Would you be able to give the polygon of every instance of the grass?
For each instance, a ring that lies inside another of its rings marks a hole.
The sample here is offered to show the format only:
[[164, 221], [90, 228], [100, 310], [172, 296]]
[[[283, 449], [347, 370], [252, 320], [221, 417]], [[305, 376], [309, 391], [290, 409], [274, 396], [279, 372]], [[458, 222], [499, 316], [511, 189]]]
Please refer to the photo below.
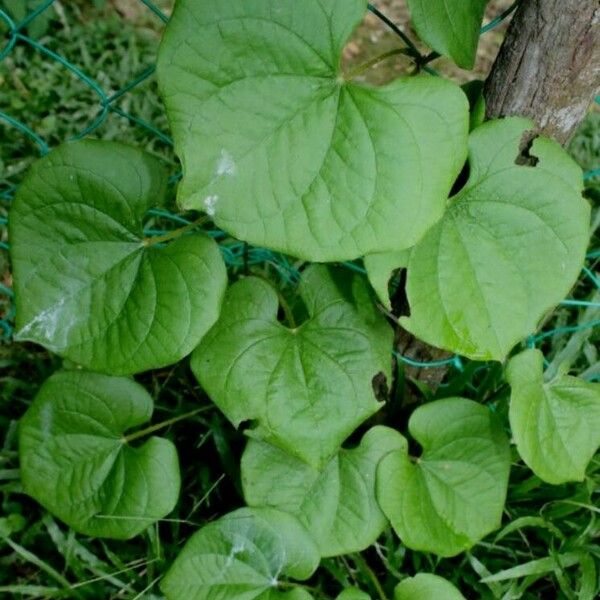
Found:
[[[183, 486], [180, 503], [174, 513], [132, 541], [121, 542], [85, 538], [70, 531], [21, 492], [16, 437], [18, 419], [24, 413], [40, 385], [59, 366], [61, 361], [33, 345], [4, 343], [0, 350], [0, 596], [19, 598], [145, 599], [160, 598], [157, 582], [189, 536], [203, 523], [242, 505], [239, 477], [239, 457], [245, 441], [227, 422], [199, 388], [185, 363], [138, 377], [156, 399], [154, 423], [204, 406], [207, 410], [169, 428], [163, 434], [177, 442], [182, 462]], [[332, 598], [344, 587], [355, 585], [369, 592], [373, 598], [390, 598], [397, 580], [420, 571], [436, 572], [456, 583], [468, 598], [593, 600], [599, 594], [598, 571], [600, 567], [599, 519], [600, 459], [595, 458], [583, 483], [549, 487], [531, 474], [515, 454], [503, 529], [478, 544], [471, 552], [449, 560], [405, 549], [391, 532], [386, 532], [375, 546], [360, 555], [325, 560], [318, 574], [308, 583], [317, 598]], [[59, 2], [26, 33], [81, 67], [111, 96], [153, 65], [162, 23], [136, 0], [115, 0], [111, 2]], [[27, 45], [18, 45], [0, 65], [0, 110], [25, 123], [52, 146], [77, 135], [99, 116], [99, 95], [62, 66]], [[565, 363], [587, 378], [600, 378], [600, 329], [586, 326], [600, 319], [599, 308], [562, 305], [548, 320], [543, 331], [558, 330], [536, 341], [547, 357], [549, 370]], [[114, 103], [116, 108], [94, 132], [94, 136], [139, 144], [165, 159], [176, 173], [177, 165], [168, 142], [140, 123], [147, 123], [159, 131], [167, 132], [166, 119], [152, 76]], [[502, 380], [500, 365], [467, 363], [463, 371], [451, 370], [436, 396], [461, 395], [489, 404], [507, 424], [508, 389]], [[17, 129], [3, 126], [0, 150], [0, 194], [7, 198], [40, 148]], [[600, 113], [589, 115], [569, 149], [586, 171], [600, 167]], [[598, 301], [600, 294], [593, 278], [600, 256], [592, 253], [587, 263], [590, 275], [584, 275], [573, 292], [572, 298]], [[292, 298], [295, 290], [268, 263], [255, 261], [262, 274], [273, 279]], [[0, 284], [11, 285], [6, 253], [0, 252]], [[588, 181], [587, 195], [599, 206], [599, 178]], [[10, 316], [10, 299], [0, 293], [0, 316]], [[358, 40], [352, 60], [368, 53]], [[0, 200], [0, 220], [6, 215], [9, 202]], [[402, 394], [397, 394], [397, 415], [403, 415]], [[597, 232], [590, 249], [600, 248]], [[0, 1], [5, 8], [19, 3]], [[160, 5], [168, 11], [169, 1]]]

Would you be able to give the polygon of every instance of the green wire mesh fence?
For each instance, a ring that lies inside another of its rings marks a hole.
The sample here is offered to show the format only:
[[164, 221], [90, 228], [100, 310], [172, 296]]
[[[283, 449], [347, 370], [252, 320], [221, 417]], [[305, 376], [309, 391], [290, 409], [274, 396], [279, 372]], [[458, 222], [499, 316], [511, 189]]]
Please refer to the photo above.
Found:
[[[35, 26], [46, 20], [52, 8], [62, 23], [67, 36], [71, 33], [68, 18], [60, 0], [46, 0], [37, 4], [28, 0], [0, 1], [0, 21], [5, 33], [4, 41], [0, 43], [0, 66], [10, 57], [23, 49], [33, 53], [25, 62], [35, 56], [43, 61], [43, 68], [63, 70], [57, 77], [72, 78], [82, 86], [80, 93], [89, 95], [90, 113], [83, 118], [83, 123], [77, 132], [65, 139], [77, 139], [92, 135], [100, 137], [120, 137], [113, 132], [108, 136], [102, 130], [111, 118], [119, 118], [140, 132], [151, 151], [165, 159], [171, 169], [170, 183], [175, 186], [181, 176], [172, 151], [172, 140], [166, 131], [166, 121], [160, 107], [148, 114], [137, 114], [132, 108], [135, 102], [129, 101], [134, 94], [154, 84], [154, 63], [145, 64], [140, 60], [139, 70], [127, 81], [117, 87], [102, 72], [91, 73], [85, 59], [86, 51], [84, 38], [79, 56], [66, 56], [60, 43], [55, 43], [51, 35], [36, 35]], [[551, 322], [553, 327], [528, 338], [528, 346], [541, 345], [546, 339], [573, 334], [589, 336], [592, 329], [600, 325], [600, 280], [593, 270], [600, 257], [600, 250], [590, 251], [582, 277], [587, 278], [596, 292], [582, 300], [574, 299], [566, 300]], [[281, 254], [249, 246], [216, 229], [206, 232], [219, 242], [225, 260], [230, 270], [245, 269], [255, 265], [268, 266], [280, 277], [282, 284], [296, 286], [299, 280], [299, 263]], [[0, 123], [24, 142], [30, 155], [19, 157], [27, 163], [30, 158], [47, 154], [51, 147], [64, 140], [48, 139], [43, 133], [14, 114], [0, 110]], [[429, 64], [439, 56], [434, 53], [422, 54], [406, 33], [374, 5], [369, 4], [370, 12], [399, 37], [417, 67], [434, 75], [439, 75]], [[0, 181], [0, 253], [7, 255], [0, 262], [0, 277], [8, 262], [7, 213], [16, 189], [20, 174]], [[149, 211], [145, 235], [160, 235], [173, 228], [190, 223], [186, 216], [164, 209]], [[9, 342], [13, 332], [14, 310], [13, 295], [9, 279], [0, 283], [0, 337]], [[130, 0], [129, 4], [144, 10], [160, 29], [169, 19], [160, 0]], [[464, 365], [458, 356], [436, 361], [423, 361], [396, 353], [396, 359], [412, 367], [437, 367], [451, 365], [461, 371]], [[518, 4], [518, 0], [481, 29], [482, 34], [494, 29], [510, 15]], [[16, 4], [25, 7], [18, 19], [8, 8]], [[585, 173], [586, 182], [600, 176], [600, 168]], [[359, 263], [343, 263], [347, 268], [364, 272]], [[81, 119], [79, 111], [62, 117]], [[13, 77], [14, 86], [20, 86], [18, 78]], [[596, 378], [600, 374], [588, 373], [588, 378]], [[7, 102], [0, 102], [0, 108], [4, 108]], [[152, 48], [155, 54], [158, 39]]]

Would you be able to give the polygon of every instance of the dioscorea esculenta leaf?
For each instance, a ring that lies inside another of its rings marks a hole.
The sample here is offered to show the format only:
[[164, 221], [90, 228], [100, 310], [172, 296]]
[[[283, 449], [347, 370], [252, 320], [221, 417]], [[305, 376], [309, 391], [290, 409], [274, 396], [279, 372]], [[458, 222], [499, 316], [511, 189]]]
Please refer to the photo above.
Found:
[[76, 531], [91, 536], [125, 539], [134, 536], [171, 511], [177, 502], [180, 485], [179, 463], [175, 446], [168, 440], [154, 436], [138, 446], [131, 445], [125, 432], [150, 420], [154, 404], [147, 392], [131, 379], [78, 371], [57, 372], [45, 382], [19, 425], [19, 452], [22, 482], [25, 491], [51, 512]]
[[277, 321], [278, 296], [271, 284], [253, 276], [236, 282], [227, 292], [221, 317], [192, 355], [192, 369], [204, 389], [235, 426], [248, 419], [256, 422], [256, 427], [248, 432], [251, 436], [273, 444], [317, 468], [324, 466], [354, 429], [380, 408], [373, 389], [373, 378], [390, 380], [391, 365], [392, 330], [374, 306], [368, 287], [361, 278], [345, 270], [313, 265], [303, 273], [300, 294], [310, 317], [299, 326], [286, 327]]
[[445, 579], [433, 574], [420, 573], [413, 577], [405, 579], [396, 587], [394, 594], [394, 600], [465, 600], [464, 596], [461, 594], [455, 586]]
[[352, 449], [343, 449], [321, 470], [316, 469], [285, 452], [269, 444], [254, 440], [249, 442], [242, 458], [241, 470], [245, 501], [251, 506], [271, 506], [295, 515], [306, 527], [319, 546], [321, 556], [333, 556], [362, 551], [373, 543], [382, 532], [387, 522], [377, 502], [375, 495], [375, 479], [376, 469], [381, 459], [391, 451], [404, 449], [406, 442], [400, 434], [388, 427], [376, 426], [365, 434], [360, 445]]
[[161, 583], [161, 589], [168, 600], [212, 600], [216, 598], [246, 600], [303, 600], [311, 595], [296, 588], [286, 593], [278, 587], [284, 578], [302, 581], [309, 578], [317, 568], [320, 560], [318, 549], [308, 533], [295, 517], [272, 508], [242, 508], [206, 525], [190, 538]]
[[511, 359], [507, 369], [507, 378], [512, 388], [509, 413], [512, 432], [520, 455], [535, 474], [548, 483], [558, 484], [570, 481], [583, 481], [588, 463], [600, 446], [600, 384], [587, 382], [581, 379], [566, 375], [558, 375], [550, 381], [544, 382], [543, 354], [539, 350], [529, 349]]
[[419, 36], [423, 41], [440, 54], [448, 56], [459, 66], [465, 69], [472, 69], [474, 65], [483, 17], [488, 0], [408, 0], [412, 22]]
[[380, 505], [404, 544], [411, 549], [435, 553], [441, 556], [453, 556], [469, 548], [500, 525], [507, 489], [510, 464], [509, 441], [487, 407], [462, 398], [449, 398], [432, 402], [418, 408], [411, 416], [408, 427], [411, 435], [423, 448], [423, 454], [418, 458], [409, 457], [407, 444], [402, 450], [389, 453], [380, 463], [377, 473], [377, 495]]
[[178, 194], [181, 207], [207, 211], [221, 228], [242, 240], [319, 262], [356, 258], [368, 253], [400, 249], [413, 245], [442, 215], [450, 189], [465, 160], [468, 125], [468, 102], [458, 86], [426, 75], [399, 79], [381, 88], [355, 83], [353, 75], [340, 70], [342, 48], [367, 11], [367, 0], [203, 0], [178, 0], [160, 49], [158, 67], [159, 82], [184, 175]]
[[[563, 299], [575, 282], [582, 267], [589, 238], [590, 205], [582, 196], [582, 176], [580, 168], [556, 142], [543, 138], [535, 139], [527, 157], [520, 154], [520, 146], [524, 135], [533, 126], [528, 120], [516, 118], [488, 122], [474, 130], [470, 138], [470, 175], [464, 188], [452, 199], [444, 216], [410, 252], [407, 264], [407, 292], [411, 316], [401, 318], [400, 323], [415, 336], [433, 345], [479, 360], [503, 360], [514, 345], [535, 330], [544, 314]], [[378, 266], [388, 273], [376, 272], [369, 276], [376, 282], [389, 275], [389, 261], [379, 259]], [[532, 165], [518, 164], [528, 160]]]
[[226, 284], [226, 271], [217, 245], [207, 237], [197, 233], [177, 239], [165, 246], [143, 237], [143, 221], [147, 210], [162, 201], [166, 186], [166, 175], [158, 160], [141, 151], [118, 143], [88, 140], [65, 144], [34, 164], [19, 190], [10, 215], [11, 250], [15, 279], [18, 339], [40, 343], [52, 351], [93, 370], [115, 374], [129, 374], [174, 363], [187, 355], [216, 320]]

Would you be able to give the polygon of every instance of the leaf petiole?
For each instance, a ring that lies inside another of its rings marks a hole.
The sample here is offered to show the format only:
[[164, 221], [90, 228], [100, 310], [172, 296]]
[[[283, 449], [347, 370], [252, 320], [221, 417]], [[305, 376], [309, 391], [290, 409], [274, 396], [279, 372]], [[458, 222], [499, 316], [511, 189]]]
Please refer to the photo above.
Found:
[[355, 554], [351, 556], [357, 567], [365, 572], [368, 576], [376, 590], [380, 600], [388, 600], [387, 596], [376, 575], [363, 557], [359, 554]]
[[205, 406], [188, 412], [150, 426], [141, 430], [132, 433], [122, 438], [123, 442], [127, 443], [146, 436], [159, 430], [167, 427], [182, 420], [189, 418], [197, 414], [211, 409], [211, 406]]
[[371, 68], [391, 57], [402, 54], [412, 56], [412, 54], [405, 48], [396, 48], [375, 57], [363, 64], [350, 71], [349, 73], [343, 75], [343, 80], [347, 82], [363, 74]]
[[183, 227], [174, 230], [162, 235], [154, 237], [144, 238], [142, 241], [142, 245], [146, 247], [150, 247], [158, 244], [167, 242], [178, 238], [190, 231], [208, 222], [209, 219], [205, 214], [193, 222]]

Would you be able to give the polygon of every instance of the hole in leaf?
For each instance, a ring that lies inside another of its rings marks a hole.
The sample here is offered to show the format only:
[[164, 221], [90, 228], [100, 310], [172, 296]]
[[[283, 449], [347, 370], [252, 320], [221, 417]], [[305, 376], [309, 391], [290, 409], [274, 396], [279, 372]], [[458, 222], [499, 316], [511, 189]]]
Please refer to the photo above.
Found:
[[533, 143], [539, 136], [533, 131], [526, 131], [523, 135], [519, 147], [519, 153], [515, 160], [515, 165], [534, 167], [539, 163], [539, 158], [531, 154], [530, 153]]
[[383, 372], [378, 372], [372, 379], [372, 386], [376, 399], [380, 401], [386, 402], [389, 397], [389, 389], [386, 376]]
[[411, 436], [406, 436], [408, 443], [408, 453], [415, 463], [421, 456], [423, 451], [419, 443], [414, 440]]
[[455, 196], [463, 189], [467, 182], [469, 178], [470, 174], [470, 164], [468, 160], [467, 160], [458, 176], [453, 185], [450, 194], [451, 198]]
[[239, 423], [238, 431], [244, 434], [258, 427], [260, 423], [258, 419], [247, 419]]
[[397, 274], [398, 280], [395, 289], [391, 295], [393, 314], [398, 317], [405, 316], [410, 316], [410, 307], [406, 291], [407, 269], [400, 269]]

